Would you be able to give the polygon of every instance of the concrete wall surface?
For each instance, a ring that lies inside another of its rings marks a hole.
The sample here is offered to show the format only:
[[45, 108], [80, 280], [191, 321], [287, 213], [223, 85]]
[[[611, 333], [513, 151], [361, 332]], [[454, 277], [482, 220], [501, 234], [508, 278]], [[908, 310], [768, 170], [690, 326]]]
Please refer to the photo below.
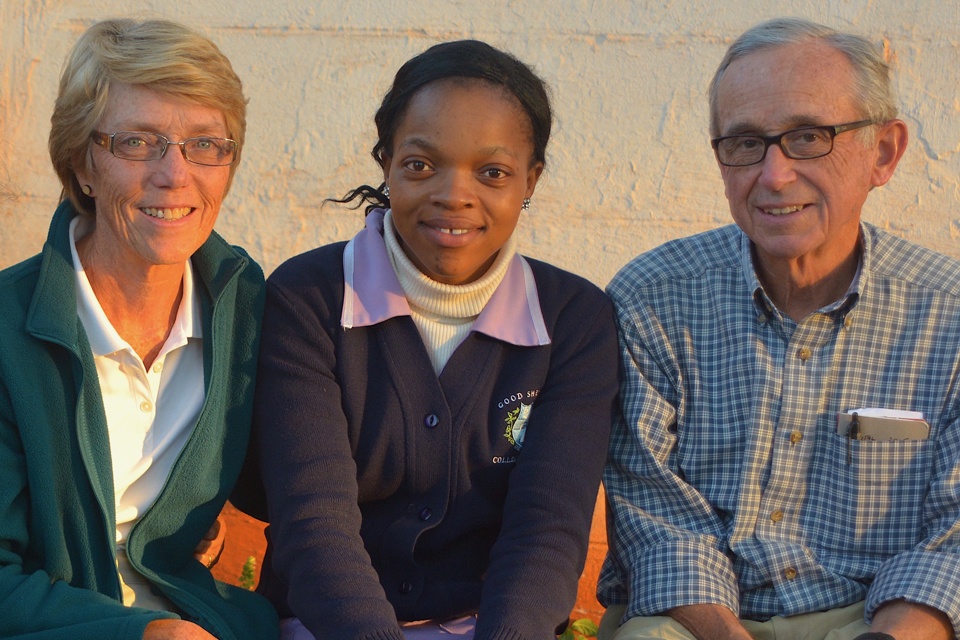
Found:
[[120, 15], [163, 16], [195, 26], [218, 43], [232, 61], [250, 98], [247, 142], [234, 186], [224, 203], [216, 228], [230, 240], [246, 247], [268, 272], [289, 256], [332, 241], [351, 237], [362, 226], [362, 213], [320, 203], [361, 183], [378, 184], [382, 176], [367, 152], [376, 140], [372, 117], [399, 64], [436, 42], [467, 37], [483, 39], [532, 64], [551, 86], [557, 124], [548, 153], [548, 168], [519, 231], [522, 251], [584, 275], [601, 286], [632, 256], [667, 240], [726, 224], [730, 218], [707, 133], [707, 84], [727, 45], [744, 29], [769, 16], [799, 15], [867, 36], [885, 46], [892, 62], [903, 116], [911, 133], [911, 143], [894, 179], [868, 199], [865, 218], [904, 237], [959, 257], [960, 225], [960, 0], [637, 0], [564, 0], [530, 1], [404, 0], [269, 0], [0, 0], [0, 193], [0, 268], [38, 252], [60, 192], [46, 149], [49, 121], [63, 58], [78, 35], [95, 20]]

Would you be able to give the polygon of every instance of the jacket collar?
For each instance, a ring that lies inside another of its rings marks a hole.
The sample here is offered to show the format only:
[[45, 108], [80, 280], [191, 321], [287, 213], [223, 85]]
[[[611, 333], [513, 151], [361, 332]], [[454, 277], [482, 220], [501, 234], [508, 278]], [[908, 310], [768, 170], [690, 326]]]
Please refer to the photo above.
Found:
[[[26, 329], [34, 336], [58, 343], [79, 354], [80, 325], [76, 312], [76, 297], [75, 280], [69, 236], [70, 222], [78, 213], [69, 201], [64, 201], [58, 207], [52, 219], [47, 238], [42, 250], [40, 273], [26, 321]], [[216, 232], [212, 232], [209, 238], [191, 258], [197, 285], [205, 310], [215, 303], [233, 278], [245, 267], [249, 260], [223, 240]]]

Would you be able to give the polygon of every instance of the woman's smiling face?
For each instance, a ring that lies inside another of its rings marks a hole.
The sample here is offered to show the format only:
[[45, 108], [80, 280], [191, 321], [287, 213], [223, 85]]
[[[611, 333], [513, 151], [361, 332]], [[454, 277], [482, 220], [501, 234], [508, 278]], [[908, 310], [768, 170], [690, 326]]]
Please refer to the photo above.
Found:
[[[133, 161], [116, 157], [102, 146], [91, 143], [89, 168], [77, 171], [78, 181], [91, 187], [96, 204], [96, 224], [92, 236], [99, 258], [107, 260], [117, 269], [182, 264], [205, 242], [214, 227], [230, 176], [230, 166], [205, 166], [187, 162], [178, 146], [170, 145], [161, 159], [146, 161]], [[174, 141], [200, 136], [227, 137], [224, 115], [220, 110], [199, 105], [140, 86], [118, 84], [111, 87], [106, 111], [98, 129], [109, 134], [119, 131], [142, 131], [161, 134]]]
[[457, 78], [437, 81], [424, 86], [411, 98], [393, 138], [394, 146], [385, 157], [384, 174], [390, 193], [393, 221], [406, 256], [428, 277], [445, 284], [467, 284], [482, 277], [514, 231], [524, 198], [531, 197], [544, 164], [534, 161], [530, 119], [512, 93], [482, 80]]

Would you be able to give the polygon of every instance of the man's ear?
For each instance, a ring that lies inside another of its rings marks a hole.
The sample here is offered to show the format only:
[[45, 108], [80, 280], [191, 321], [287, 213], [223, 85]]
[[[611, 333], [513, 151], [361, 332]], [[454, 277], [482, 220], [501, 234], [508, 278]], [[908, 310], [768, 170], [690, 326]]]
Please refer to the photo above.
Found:
[[877, 134], [877, 152], [875, 161], [871, 174], [871, 186], [878, 187], [886, 184], [892, 176], [898, 163], [906, 149], [908, 141], [908, 132], [906, 124], [901, 120], [895, 119], [882, 124]]

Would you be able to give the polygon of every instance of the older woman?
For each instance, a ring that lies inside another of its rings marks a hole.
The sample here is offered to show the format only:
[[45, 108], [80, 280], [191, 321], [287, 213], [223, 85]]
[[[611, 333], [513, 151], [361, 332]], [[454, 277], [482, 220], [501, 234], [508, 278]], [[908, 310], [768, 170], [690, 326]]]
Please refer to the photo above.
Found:
[[41, 254], [0, 273], [0, 605], [0, 637], [172, 639], [176, 638], [263, 639], [276, 635], [276, 615], [262, 597], [216, 582], [193, 552], [216, 519], [238, 474], [247, 444], [262, 293], [262, 270], [244, 253], [211, 232], [239, 161], [245, 129], [245, 102], [240, 81], [215, 44], [185, 27], [165, 21], [110, 20], [95, 24], [78, 40], [64, 67], [48, 146], [64, 192]]
[[582, 278], [519, 254], [514, 231], [544, 168], [552, 115], [544, 84], [524, 63], [479, 41], [461, 41], [435, 46], [402, 65], [375, 118], [380, 139], [373, 150], [386, 184], [379, 190], [365, 185], [351, 194], [370, 202], [365, 228], [353, 239], [297, 256], [276, 270], [268, 285], [254, 424], [269, 512], [269, 556], [261, 587], [283, 614], [282, 637], [292, 639], [392, 639], [461, 636], [487, 640], [550, 637], [567, 619], [575, 599], [612, 418], [617, 384], [617, 346], [612, 307], [602, 292]]

